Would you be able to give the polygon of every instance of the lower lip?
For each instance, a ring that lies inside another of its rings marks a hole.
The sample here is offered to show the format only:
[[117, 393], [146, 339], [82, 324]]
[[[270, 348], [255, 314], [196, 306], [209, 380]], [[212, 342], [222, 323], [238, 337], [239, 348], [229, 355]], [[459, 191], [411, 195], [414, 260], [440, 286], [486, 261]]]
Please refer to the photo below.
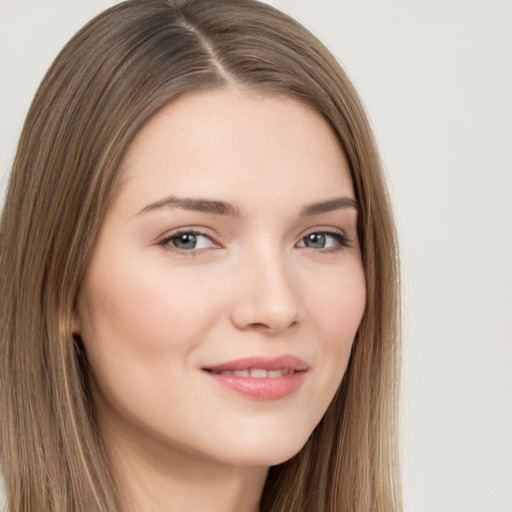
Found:
[[281, 377], [271, 378], [260, 378], [217, 374], [210, 372], [206, 372], [216, 381], [223, 386], [240, 394], [256, 400], [268, 401], [281, 399], [297, 391], [301, 385], [305, 377], [306, 371], [299, 371], [292, 374]]

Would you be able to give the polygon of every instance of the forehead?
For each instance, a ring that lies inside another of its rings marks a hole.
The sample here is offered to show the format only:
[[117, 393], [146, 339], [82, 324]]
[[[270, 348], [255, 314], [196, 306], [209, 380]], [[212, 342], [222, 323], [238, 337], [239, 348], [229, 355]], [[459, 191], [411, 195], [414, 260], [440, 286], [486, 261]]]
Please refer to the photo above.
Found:
[[162, 109], [141, 129], [130, 146], [120, 169], [120, 196], [158, 200], [158, 196], [167, 193], [201, 196], [210, 196], [216, 193], [228, 200], [265, 194], [278, 196], [286, 192], [302, 195], [337, 195], [330, 192], [333, 188], [346, 195], [354, 195], [347, 163], [335, 135], [321, 115], [309, 107], [289, 97], [256, 93], [248, 90], [224, 88], [211, 91], [190, 93], [182, 96]]

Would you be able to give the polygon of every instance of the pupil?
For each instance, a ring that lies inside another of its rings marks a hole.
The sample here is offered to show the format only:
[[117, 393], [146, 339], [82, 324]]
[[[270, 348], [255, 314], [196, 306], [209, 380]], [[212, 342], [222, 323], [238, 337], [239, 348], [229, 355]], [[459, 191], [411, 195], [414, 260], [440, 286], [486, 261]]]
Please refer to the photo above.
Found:
[[194, 248], [196, 244], [196, 236], [192, 234], [184, 234], [180, 235], [177, 241], [180, 248]]
[[317, 248], [323, 248], [325, 245], [326, 240], [325, 239], [325, 235], [323, 234], [310, 234], [308, 237], [310, 243], [312, 247]]

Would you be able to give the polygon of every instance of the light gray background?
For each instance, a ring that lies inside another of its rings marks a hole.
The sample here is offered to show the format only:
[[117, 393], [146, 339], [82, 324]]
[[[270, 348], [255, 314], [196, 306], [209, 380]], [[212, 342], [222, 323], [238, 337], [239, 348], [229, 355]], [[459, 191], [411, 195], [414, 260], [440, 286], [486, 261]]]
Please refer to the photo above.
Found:
[[[512, 78], [512, 4], [510, 0], [274, 0], [272, 4], [297, 18], [321, 38], [341, 61], [361, 93], [373, 123], [385, 161], [399, 225], [404, 278], [404, 356], [403, 401], [401, 429], [405, 502], [407, 512], [512, 512]], [[5, 184], [24, 116], [40, 79], [59, 49], [88, 18], [117, 1], [35, 0], [0, 0], [0, 184]]]

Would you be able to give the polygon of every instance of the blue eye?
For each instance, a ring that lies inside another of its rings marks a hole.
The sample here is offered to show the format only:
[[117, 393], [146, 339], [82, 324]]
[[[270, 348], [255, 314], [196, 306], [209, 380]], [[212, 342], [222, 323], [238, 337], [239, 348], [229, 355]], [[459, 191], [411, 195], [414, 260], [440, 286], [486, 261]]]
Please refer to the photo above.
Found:
[[313, 232], [302, 238], [298, 245], [301, 247], [307, 247], [313, 249], [327, 250], [328, 251], [332, 250], [334, 251], [338, 249], [349, 247], [349, 240], [342, 232], [320, 231], [317, 232]]
[[215, 246], [215, 243], [206, 235], [192, 231], [187, 231], [174, 234], [166, 238], [160, 242], [160, 245], [166, 246], [170, 246], [170, 248], [174, 248], [180, 251], [190, 252]]

